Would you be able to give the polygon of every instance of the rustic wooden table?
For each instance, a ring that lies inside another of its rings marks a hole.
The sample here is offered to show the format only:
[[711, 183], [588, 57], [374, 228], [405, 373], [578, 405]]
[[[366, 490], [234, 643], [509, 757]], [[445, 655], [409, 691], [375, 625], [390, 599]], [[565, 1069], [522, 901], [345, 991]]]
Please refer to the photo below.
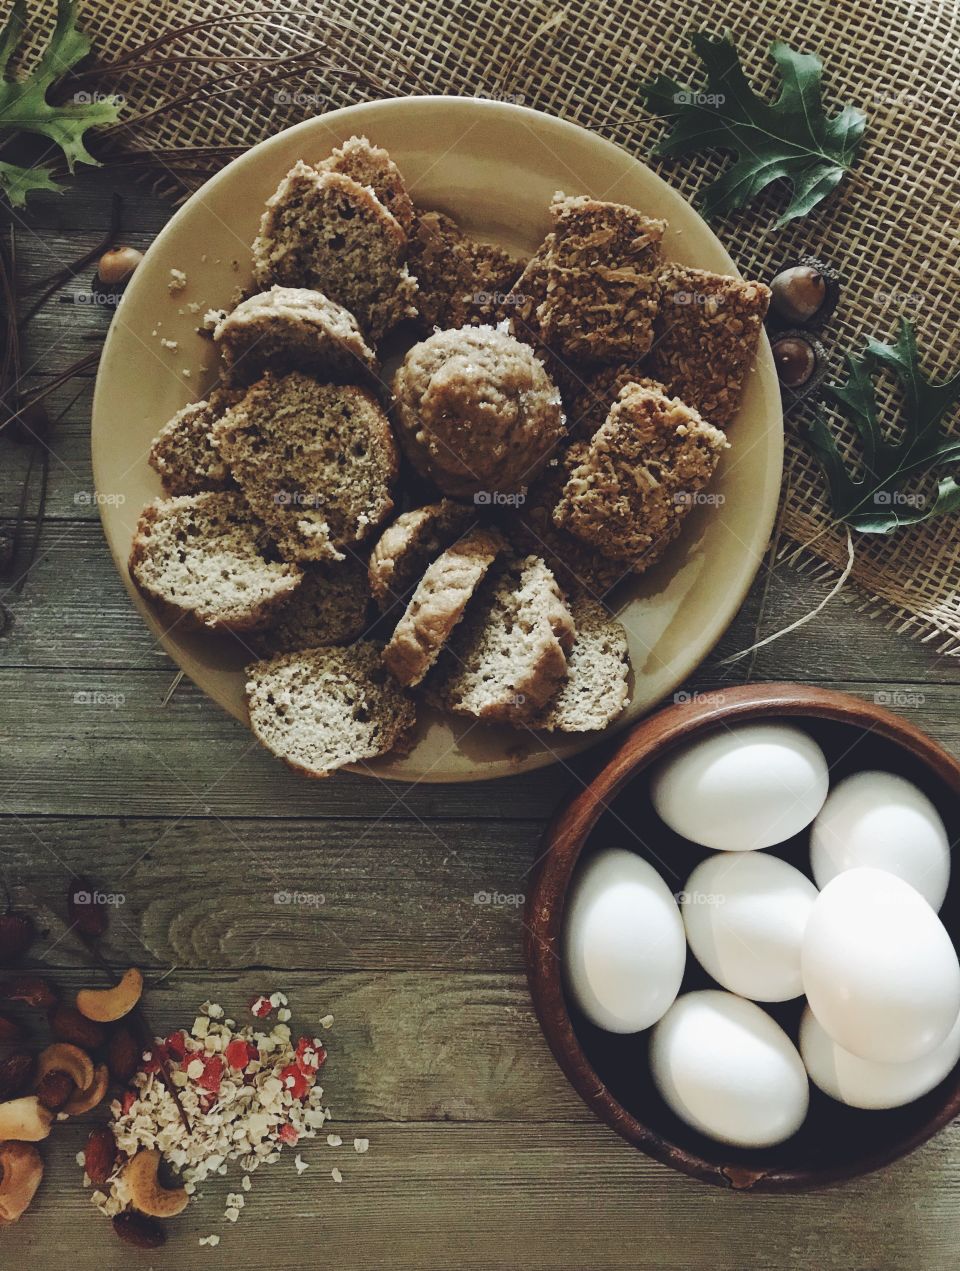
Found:
[[[731, 1268], [942, 1268], [956, 1265], [960, 1220], [960, 1131], [954, 1126], [907, 1160], [854, 1184], [796, 1198], [736, 1196], [697, 1185], [642, 1156], [593, 1119], [562, 1078], [538, 1030], [524, 982], [518, 908], [474, 904], [476, 891], [523, 894], [545, 819], [576, 787], [592, 760], [496, 784], [404, 787], [346, 775], [319, 784], [295, 778], [186, 681], [163, 706], [175, 670], [129, 602], [108, 555], [91, 494], [89, 427], [91, 379], [56, 390], [56, 410], [84, 388], [55, 429], [47, 511], [37, 558], [21, 594], [5, 596], [15, 623], [0, 641], [0, 870], [17, 906], [32, 912], [44, 933], [33, 953], [65, 989], [89, 979], [84, 956], [62, 921], [70, 875], [92, 874], [104, 889], [121, 895], [106, 948], [113, 962], [147, 970], [151, 1020], [163, 1032], [188, 1022], [207, 997], [239, 1012], [252, 994], [279, 988], [288, 993], [296, 1022], [310, 1029], [327, 1010], [335, 1014], [325, 1085], [341, 1136], [369, 1135], [368, 1155], [311, 1142], [304, 1153], [312, 1168], [298, 1179], [288, 1155], [259, 1173], [239, 1227], [221, 1222], [226, 1185], [214, 1187], [176, 1223], [166, 1254], [136, 1255], [121, 1245], [87, 1200], [74, 1159], [87, 1133], [82, 1122], [66, 1124], [44, 1146], [47, 1174], [38, 1200], [19, 1226], [0, 1236], [3, 1265], [85, 1268], [148, 1265], [314, 1268], [318, 1265], [407, 1268]], [[859, 612], [853, 592], [833, 601], [815, 624], [759, 652], [751, 678], [826, 683], [862, 696], [899, 693], [900, 709], [952, 750], [960, 750], [960, 666]], [[21, 290], [96, 243], [106, 224], [114, 176], [87, 172], [60, 198], [40, 197], [15, 225]], [[739, 681], [746, 672], [717, 662], [754, 640], [763, 586], [769, 588], [761, 635], [803, 614], [827, 589], [782, 565], [758, 580], [738, 619], [688, 691]], [[32, 325], [23, 362], [29, 385], [39, 386], [98, 343], [109, 313], [55, 298]], [[124, 240], [144, 248], [171, 213], [168, 203], [125, 186]], [[27, 452], [0, 441], [0, 506], [6, 525], [17, 505]], [[323, 895], [319, 907], [276, 904], [278, 890]], [[224, 1236], [218, 1249], [199, 1248], [197, 1238], [215, 1230]]]

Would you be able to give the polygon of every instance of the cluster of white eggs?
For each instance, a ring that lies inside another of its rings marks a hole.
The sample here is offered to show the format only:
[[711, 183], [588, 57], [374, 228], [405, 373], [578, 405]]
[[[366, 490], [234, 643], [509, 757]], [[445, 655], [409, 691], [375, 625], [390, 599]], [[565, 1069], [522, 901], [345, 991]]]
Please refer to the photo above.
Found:
[[[960, 1060], [960, 962], [938, 914], [949, 882], [949, 843], [942, 819], [928, 797], [912, 783], [887, 771], [855, 771], [830, 788], [827, 759], [814, 739], [793, 725], [768, 722], [717, 731], [670, 754], [653, 770], [649, 789], [656, 814], [673, 832], [711, 851], [676, 896], [655, 868], [633, 852], [611, 847], [591, 855], [575, 877], [565, 917], [564, 966], [568, 990], [582, 1013], [599, 1028], [624, 1035], [650, 1029], [649, 1062], [654, 1085], [668, 1105], [687, 1124], [717, 1140], [744, 1147], [771, 1146], [795, 1134], [809, 1111], [809, 1080], [832, 1098], [856, 1108], [885, 1109], [911, 1102], [939, 1084]], [[796, 1043], [758, 1003], [783, 1003], [806, 995]], [[811, 877], [767, 849], [790, 840], [809, 827]], [[680, 993], [689, 945], [691, 953], [720, 988]]]

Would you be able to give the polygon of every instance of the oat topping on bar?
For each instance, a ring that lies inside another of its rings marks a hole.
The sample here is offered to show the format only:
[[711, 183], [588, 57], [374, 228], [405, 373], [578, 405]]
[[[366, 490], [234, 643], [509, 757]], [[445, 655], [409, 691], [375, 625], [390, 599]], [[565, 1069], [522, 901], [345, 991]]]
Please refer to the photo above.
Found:
[[554, 522], [607, 556], [631, 558], [634, 572], [641, 572], [657, 560], [679, 531], [680, 525], [714, 472], [727, 440], [722, 432], [703, 420], [693, 408], [656, 390], [631, 383], [622, 390], [607, 419], [589, 442], [576, 442], [569, 450], [569, 476], [554, 514]]
[[537, 310], [544, 340], [561, 354], [593, 365], [617, 361], [634, 361], [646, 355], [653, 341], [653, 323], [658, 307], [663, 221], [648, 218], [634, 208], [584, 197], [568, 198], [557, 196], [550, 209], [555, 219], [554, 240], [546, 252], [547, 296]]
[[745, 281], [683, 266], [668, 266], [661, 275], [661, 298], [655, 326], [655, 344], [647, 366], [648, 372], [715, 426], [725, 428], [737, 414], [746, 377], [753, 365], [761, 329], [770, 299], [770, 289], [761, 283]]

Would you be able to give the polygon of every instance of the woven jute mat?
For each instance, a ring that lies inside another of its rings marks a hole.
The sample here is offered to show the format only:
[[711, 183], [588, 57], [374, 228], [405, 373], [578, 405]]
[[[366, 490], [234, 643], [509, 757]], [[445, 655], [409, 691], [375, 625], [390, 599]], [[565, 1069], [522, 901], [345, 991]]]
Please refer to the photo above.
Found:
[[[732, 32], [750, 78], [760, 91], [778, 91], [767, 49], [775, 37], [823, 58], [826, 104], [852, 103], [869, 115], [861, 160], [827, 205], [785, 229], [772, 228], [784, 197], [773, 192], [715, 228], [745, 275], [767, 279], [786, 259], [812, 251], [834, 264], [843, 276], [842, 300], [827, 335], [840, 374], [840, 350], [859, 351], [867, 334], [892, 339], [901, 313], [915, 322], [926, 372], [943, 377], [960, 362], [960, 6], [953, 0], [779, 0], [776, 5], [745, 5], [739, 0], [683, 0], [653, 5], [617, 0], [517, 5], [499, 0], [371, 0], [364, 4], [312, 0], [293, 6], [271, 1], [233, 6], [205, 0], [142, 7], [125, 0], [85, 0], [82, 19], [103, 61], [174, 28], [201, 23], [163, 53], [190, 59], [136, 71], [110, 84], [127, 99], [126, 117], [141, 116], [164, 99], [186, 95], [181, 107], [133, 127], [122, 139], [163, 159], [165, 176], [190, 190], [233, 155], [207, 147], [244, 148], [305, 117], [359, 101], [415, 93], [496, 96], [558, 115], [601, 133], [653, 167], [689, 199], [718, 174], [728, 160], [715, 154], [659, 162], [651, 153], [665, 126], [639, 104], [635, 83], [662, 70], [695, 87], [703, 83], [687, 37], [693, 31]], [[888, 536], [856, 535], [853, 577], [867, 606], [946, 654], [960, 656], [960, 520], [947, 517]], [[818, 466], [797, 436], [797, 419], [788, 414], [781, 558], [828, 575], [848, 562], [847, 534], [830, 515]], [[894, 422], [898, 405], [895, 387], [880, 381], [881, 417]], [[217, 61], [239, 58], [284, 59], [301, 55], [299, 63]]]

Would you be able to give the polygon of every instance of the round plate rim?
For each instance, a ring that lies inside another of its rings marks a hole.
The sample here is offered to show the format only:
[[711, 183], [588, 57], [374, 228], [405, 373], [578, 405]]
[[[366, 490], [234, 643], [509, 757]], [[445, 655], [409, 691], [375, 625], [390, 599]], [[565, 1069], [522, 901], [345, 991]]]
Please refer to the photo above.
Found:
[[[258, 142], [217, 172], [183, 203], [152, 241], [144, 258], [159, 254], [209, 192], [296, 135], [308, 135], [328, 128], [336, 141], [346, 122], [354, 132], [363, 132], [363, 120], [386, 111], [410, 112], [426, 104], [446, 110], [469, 109], [532, 121], [535, 127], [570, 136], [587, 136], [592, 144], [639, 167], [665, 203], [682, 210], [681, 216], [696, 215], [731, 276], [742, 276], [720, 239], [686, 199], [640, 159], [614, 143], [573, 122], [518, 104], [484, 98], [432, 95], [414, 95], [356, 104], [307, 119]], [[776, 518], [783, 471], [784, 431], [777, 393], [777, 414], [767, 425], [771, 447], [751, 542], [743, 544], [742, 564], [738, 566], [735, 584], [727, 588], [719, 614], [704, 634], [690, 644], [690, 653], [677, 663], [676, 670], [658, 698], [631, 715], [629, 703], [622, 717], [598, 734], [564, 737], [564, 758], [578, 754], [643, 719], [703, 661], [722, 636], [740, 608], [758, 572]], [[505, 754], [497, 761], [464, 770], [431, 769], [418, 775], [391, 770], [389, 755], [371, 765], [348, 765], [349, 770], [387, 780], [445, 783], [486, 780], [533, 771], [559, 761], [549, 746], [516, 760]], [[107, 332], [96, 377], [92, 406], [91, 447], [95, 490], [103, 490], [103, 447], [110, 440], [104, 405], [115, 350], [121, 338], [122, 314], [136, 302], [138, 277], [134, 276], [122, 299]], [[126, 589], [151, 632], [174, 662], [181, 667], [176, 644], [131, 579], [128, 568], [129, 540], [112, 531], [106, 501], [97, 500], [101, 522], [114, 563]], [[755, 373], [766, 389], [776, 385], [776, 375], [767, 335], [763, 332], [757, 355]], [[249, 723], [216, 693], [201, 685], [201, 690], [237, 719]]]

